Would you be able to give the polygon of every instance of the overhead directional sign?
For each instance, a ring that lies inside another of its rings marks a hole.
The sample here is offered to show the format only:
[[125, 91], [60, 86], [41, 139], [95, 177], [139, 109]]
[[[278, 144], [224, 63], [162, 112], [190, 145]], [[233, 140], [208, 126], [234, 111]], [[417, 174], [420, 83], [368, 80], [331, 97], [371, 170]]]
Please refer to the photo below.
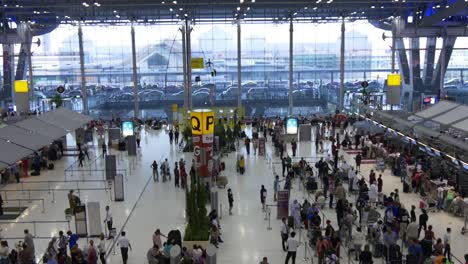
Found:
[[394, 86], [401, 86], [401, 78], [400, 74], [388, 74], [387, 79], [387, 86], [391, 87]]
[[14, 88], [16, 93], [27, 93], [28, 91], [28, 82], [25, 80], [15, 80], [14, 83]]
[[210, 110], [205, 109], [201, 109], [199, 110], [195, 110], [191, 112], [191, 116], [192, 134], [195, 135], [200, 135], [213, 134], [214, 132], [214, 112]]

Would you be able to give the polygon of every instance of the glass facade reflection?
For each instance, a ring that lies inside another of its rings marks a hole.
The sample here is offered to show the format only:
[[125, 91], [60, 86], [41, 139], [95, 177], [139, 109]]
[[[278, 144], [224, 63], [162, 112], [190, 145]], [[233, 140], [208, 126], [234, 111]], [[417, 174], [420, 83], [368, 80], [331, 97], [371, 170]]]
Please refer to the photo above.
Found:
[[[256, 115], [286, 113], [288, 108], [289, 76], [289, 23], [242, 23], [241, 28], [242, 41], [241, 50], [241, 67], [242, 84], [237, 84], [237, 24], [208, 24], [194, 25], [191, 37], [192, 58], [204, 58], [205, 69], [192, 70], [192, 98], [194, 107], [211, 105], [218, 106], [235, 106], [237, 102], [237, 88], [241, 85], [243, 103], [247, 108], [247, 114]], [[133, 116], [133, 89], [130, 26], [87, 26], [83, 27], [86, 83], [89, 112], [96, 116], [108, 117], [114, 114]], [[310, 113], [338, 103], [341, 30], [341, 23], [315, 24], [298, 23], [294, 25], [293, 94], [295, 113]], [[137, 55], [138, 93], [142, 118], [156, 115], [164, 117], [169, 106], [174, 103], [183, 104], [184, 89], [182, 40], [179, 25], [135, 25]], [[78, 26], [60, 25], [55, 31], [41, 37], [41, 46], [33, 45], [34, 97], [32, 101], [32, 108], [42, 111], [50, 108], [50, 99], [54, 96], [59, 85], [64, 85], [65, 106], [78, 111], [82, 111], [78, 34]], [[368, 79], [370, 92], [384, 93], [386, 75], [391, 72], [391, 39], [382, 40], [382, 34], [391, 35], [366, 22], [359, 21], [346, 23], [345, 52], [345, 105], [349, 105], [361, 89], [360, 82]], [[466, 38], [458, 38], [444, 79], [447, 95], [457, 97], [458, 101], [468, 103], [468, 89], [467, 77], [468, 55]], [[420, 40], [422, 65], [424, 63], [425, 39]], [[15, 53], [19, 53], [20, 45], [14, 45]], [[436, 62], [441, 48], [440, 43], [436, 52]]]

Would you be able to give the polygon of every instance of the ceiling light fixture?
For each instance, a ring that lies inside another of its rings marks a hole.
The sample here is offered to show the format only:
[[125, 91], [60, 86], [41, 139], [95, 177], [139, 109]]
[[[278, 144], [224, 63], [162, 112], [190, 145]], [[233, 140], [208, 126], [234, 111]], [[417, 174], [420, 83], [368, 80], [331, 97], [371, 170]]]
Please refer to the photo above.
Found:
[[237, 7], [237, 11], [239, 11], [241, 8], [242, 7]]
[[371, 6], [371, 9], [375, 9], [375, 6]]
[[168, 9], [171, 11], [169, 12], [173, 12], [173, 9], [172, 8]]
[[308, 9], [307, 5], [305, 8], [304, 6], [304, 10], [307, 10]]
[[96, 2], [94, 2], [94, 5], [98, 7], [102, 6], [101, 5], [100, 3]]
[[384, 6], [379, 7], [382, 9], [384, 9]]
[[[255, 0], [252, 0], [252, 3], [255, 3]], [[464, 0], [466, 1], [468, 0]]]
[[244, 0], [240, 0], [241, 5], [243, 2], [244, 4]]
[[183, 11], [183, 8], [179, 8], [179, 11]]
[[250, 9], [250, 7], [247, 7], [247, 11], [251, 10]]
[[173, 4], [177, 4], [177, 1], [173, 1]]
[[120, 18], [120, 15], [117, 15], [114, 17], [119, 18]]
[[318, 8], [319, 7], [314, 7], [313, 10], [317, 10]]

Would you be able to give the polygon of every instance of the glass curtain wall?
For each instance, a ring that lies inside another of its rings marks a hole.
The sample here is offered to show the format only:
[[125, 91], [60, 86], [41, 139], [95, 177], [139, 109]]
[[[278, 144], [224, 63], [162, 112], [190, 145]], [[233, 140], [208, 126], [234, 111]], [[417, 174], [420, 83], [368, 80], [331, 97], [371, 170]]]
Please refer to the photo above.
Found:
[[[241, 24], [242, 38], [242, 100], [247, 109], [247, 115], [284, 115], [288, 114], [289, 66], [289, 23], [243, 23]], [[91, 114], [108, 118], [116, 115], [133, 117], [133, 87], [130, 25], [83, 25], [85, 69], [88, 103]], [[339, 72], [341, 36], [341, 23], [314, 24], [310, 23], [294, 23], [293, 95], [296, 114], [306, 114], [326, 109], [317, 108], [321, 100], [332, 105], [337, 105], [340, 77]], [[138, 93], [142, 117], [167, 117], [166, 109], [173, 103], [183, 104], [182, 43], [180, 25], [151, 25], [137, 24], [135, 28], [137, 53]], [[237, 106], [237, 24], [193, 24], [192, 39], [192, 58], [204, 58], [205, 69], [193, 69], [192, 78], [193, 89], [192, 94], [194, 106]], [[33, 38], [34, 43], [40, 38], [41, 46], [33, 45], [33, 67], [35, 88], [34, 106], [41, 110], [48, 110], [57, 87], [63, 84], [65, 92], [62, 96], [66, 107], [81, 111], [81, 79], [79, 58], [78, 25], [60, 25], [57, 29], [46, 35]], [[389, 37], [391, 33], [375, 28], [366, 21], [346, 22], [345, 43], [345, 105], [351, 104], [360, 94], [362, 81], [367, 79], [371, 91], [381, 94], [385, 104], [384, 83], [387, 74], [391, 72], [391, 38], [382, 39], [382, 33]], [[468, 52], [466, 48], [467, 38], [457, 38], [444, 82], [444, 86], [448, 96], [468, 104], [467, 84]], [[426, 39], [420, 38], [420, 64], [424, 63]], [[437, 40], [436, 63], [439, 57], [442, 40]], [[405, 39], [406, 54], [410, 60], [409, 39]], [[21, 51], [19, 43], [15, 47], [15, 55]]]

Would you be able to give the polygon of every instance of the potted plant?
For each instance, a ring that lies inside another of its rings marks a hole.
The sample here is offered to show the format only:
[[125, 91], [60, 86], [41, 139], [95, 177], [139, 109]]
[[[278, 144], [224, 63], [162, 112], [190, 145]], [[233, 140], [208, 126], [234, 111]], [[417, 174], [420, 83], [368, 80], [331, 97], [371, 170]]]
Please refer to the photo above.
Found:
[[208, 247], [209, 241], [209, 220], [206, 207], [207, 201], [207, 194], [205, 190], [198, 179], [195, 184], [193, 180], [189, 188], [186, 189], [186, 210], [187, 224], [184, 235], [184, 246], [188, 248], [192, 248], [194, 244], [200, 245], [204, 248]]

